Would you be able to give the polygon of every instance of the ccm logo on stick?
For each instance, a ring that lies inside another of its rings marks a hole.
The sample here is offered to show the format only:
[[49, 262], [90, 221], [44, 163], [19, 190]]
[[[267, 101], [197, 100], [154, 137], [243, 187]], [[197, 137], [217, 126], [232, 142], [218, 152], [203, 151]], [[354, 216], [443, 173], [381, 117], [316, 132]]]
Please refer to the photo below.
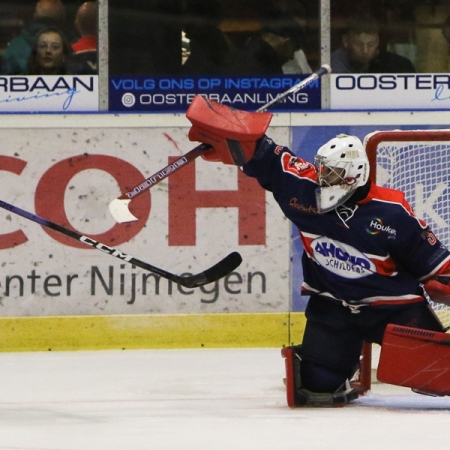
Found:
[[133, 258], [132, 256], [121, 252], [120, 250], [113, 248], [110, 247], [86, 236], [82, 236], [79, 240], [100, 250], [111, 255], [124, 260], [128, 262]]

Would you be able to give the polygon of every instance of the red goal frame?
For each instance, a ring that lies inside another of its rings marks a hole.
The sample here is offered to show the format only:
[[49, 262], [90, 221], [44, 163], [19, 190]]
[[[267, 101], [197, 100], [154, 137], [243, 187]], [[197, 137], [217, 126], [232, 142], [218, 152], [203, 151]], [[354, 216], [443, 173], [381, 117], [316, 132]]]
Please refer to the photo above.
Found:
[[[364, 144], [369, 162], [370, 170], [370, 178], [376, 182], [376, 168], [377, 150], [380, 143], [385, 142], [433, 142], [446, 141], [450, 143], [450, 129], [435, 129], [433, 130], [400, 130], [376, 131], [366, 136], [364, 140]], [[359, 375], [356, 380], [352, 381], [352, 387], [358, 390], [359, 394], [363, 395], [371, 389], [372, 367], [372, 345], [365, 342], [361, 355]]]
[[450, 141], [450, 130], [444, 129], [437, 130], [401, 130], [377, 131], [366, 136], [364, 143], [370, 167], [370, 177], [376, 182], [376, 158], [378, 145], [382, 142], [407, 142], [412, 141], [425, 142]]

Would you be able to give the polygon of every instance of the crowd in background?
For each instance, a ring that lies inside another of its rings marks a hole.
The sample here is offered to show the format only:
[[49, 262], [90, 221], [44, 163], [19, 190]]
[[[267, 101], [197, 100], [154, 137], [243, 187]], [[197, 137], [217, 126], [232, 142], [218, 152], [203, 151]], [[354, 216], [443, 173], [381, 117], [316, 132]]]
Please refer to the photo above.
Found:
[[94, 1], [86, 1], [79, 6], [73, 24], [67, 24], [65, 6], [61, 0], [37, 0], [31, 20], [8, 43], [2, 54], [0, 72], [4, 75], [40, 75], [93, 74], [97, 73], [98, 4]]
[[[109, 71], [111, 75], [134, 74], [173, 75], [274, 75], [310, 73], [326, 61], [320, 61], [320, 1], [315, 0], [109, 0]], [[334, 73], [382, 73], [447, 72], [450, 32], [450, 0], [331, 0], [331, 66]], [[18, 33], [10, 38], [2, 51], [0, 73], [4, 75], [62, 74], [97, 74], [98, 4], [94, 1], [56, 0], [37, 0], [32, 14]], [[66, 10], [69, 3], [77, 11], [69, 17]]]
[[[309, 73], [328, 61], [321, 61], [321, 49], [329, 44], [321, 39], [320, 0], [152, 0], [152, 14], [146, 14], [148, 3], [143, 0], [109, 0], [110, 22], [109, 36], [110, 40], [109, 69], [112, 74], [136, 73], [206, 75], [222, 74], [235, 75], [250, 74], [268, 75]], [[334, 72], [345, 71], [382, 73], [409, 72], [446, 72], [449, 48], [446, 36], [450, 35], [447, 19], [450, 15], [450, 0], [330, 0], [330, 50], [334, 54], [331, 65]]]

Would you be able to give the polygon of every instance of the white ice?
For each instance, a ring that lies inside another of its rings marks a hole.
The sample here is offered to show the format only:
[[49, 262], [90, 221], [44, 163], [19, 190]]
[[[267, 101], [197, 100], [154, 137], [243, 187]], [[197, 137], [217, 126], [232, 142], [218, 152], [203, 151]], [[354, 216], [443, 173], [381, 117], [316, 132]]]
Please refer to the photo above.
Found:
[[370, 394], [343, 408], [306, 408], [290, 409], [286, 406], [283, 382], [284, 362], [278, 349], [198, 349], [192, 350], [149, 350], [13, 353], [0, 353], [0, 450], [192, 450], [276, 450], [299, 449], [312, 450], [327, 449], [436, 450], [449, 448], [450, 397], [435, 398], [414, 394], [408, 389], [374, 383]]

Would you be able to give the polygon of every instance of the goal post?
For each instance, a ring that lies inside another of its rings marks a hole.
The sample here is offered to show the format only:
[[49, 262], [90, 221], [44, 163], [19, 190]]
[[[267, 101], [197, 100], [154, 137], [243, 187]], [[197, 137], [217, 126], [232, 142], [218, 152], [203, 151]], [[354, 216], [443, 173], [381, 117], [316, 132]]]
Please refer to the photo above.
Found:
[[[401, 130], [377, 131], [369, 134], [363, 139], [370, 165], [370, 176], [378, 185], [392, 188], [402, 191], [418, 216], [423, 219], [436, 235], [446, 246], [450, 246], [450, 130], [439, 129], [435, 130]], [[371, 346], [365, 343], [361, 358], [361, 367], [360, 372], [364, 377], [360, 375], [357, 381], [359, 389], [363, 393], [371, 388], [371, 379], [370, 374], [372, 369]], [[442, 304], [434, 303], [429, 299], [430, 304], [446, 329], [450, 330], [450, 307]]]

